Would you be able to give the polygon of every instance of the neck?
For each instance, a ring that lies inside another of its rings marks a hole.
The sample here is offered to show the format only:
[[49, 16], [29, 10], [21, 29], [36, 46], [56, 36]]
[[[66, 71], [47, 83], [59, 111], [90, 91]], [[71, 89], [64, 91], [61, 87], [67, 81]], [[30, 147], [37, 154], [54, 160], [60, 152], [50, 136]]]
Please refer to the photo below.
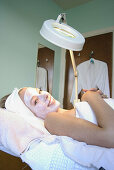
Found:
[[62, 113], [68, 110], [60, 108], [59, 108], [57, 112]]

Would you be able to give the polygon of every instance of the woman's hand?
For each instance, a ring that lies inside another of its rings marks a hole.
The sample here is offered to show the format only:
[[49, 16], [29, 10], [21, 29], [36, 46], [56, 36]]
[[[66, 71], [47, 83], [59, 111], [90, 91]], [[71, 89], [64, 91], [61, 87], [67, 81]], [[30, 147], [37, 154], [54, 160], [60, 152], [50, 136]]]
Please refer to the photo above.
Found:
[[88, 101], [89, 99], [90, 98], [95, 96], [96, 97], [107, 98], [107, 96], [103, 94], [104, 93], [100, 90], [96, 88], [91, 88], [90, 90], [84, 89], [83, 90], [83, 94], [81, 100], [84, 101]]

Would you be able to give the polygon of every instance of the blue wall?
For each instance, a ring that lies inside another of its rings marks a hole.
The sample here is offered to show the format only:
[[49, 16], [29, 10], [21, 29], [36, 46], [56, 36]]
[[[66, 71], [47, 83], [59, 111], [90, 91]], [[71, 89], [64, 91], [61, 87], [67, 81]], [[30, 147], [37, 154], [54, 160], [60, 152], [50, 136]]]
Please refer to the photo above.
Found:
[[56, 19], [57, 15], [61, 13], [61, 9], [55, 4], [50, 0], [9, 0], [0, 0], [0, 75], [1, 79], [0, 84], [0, 97], [4, 96], [12, 91], [15, 86], [19, 88], [25, 86], [35, 86], [35, 74], [38, 45], [40, 43], [54, 50], [55, 50], [54, 67], [53, 89], [53, 93], [54, 97], [58, 98], [59, 84], [59, 80], [60, 70], [58, 66], [60, 66], [60, 48], [57, 47], [48, 42], [41, 37], [39, 32], [44, 20], [51, 19], [51, 18]]
[[114, 26], [114, 0], [91, 0], [89, 2], [72, 9], [66, 11], [67, 16], [67, 20], [69, 24], [70, 25], [78, 30], [83, 33], [96, 30], [103, 29], [105, 28]]

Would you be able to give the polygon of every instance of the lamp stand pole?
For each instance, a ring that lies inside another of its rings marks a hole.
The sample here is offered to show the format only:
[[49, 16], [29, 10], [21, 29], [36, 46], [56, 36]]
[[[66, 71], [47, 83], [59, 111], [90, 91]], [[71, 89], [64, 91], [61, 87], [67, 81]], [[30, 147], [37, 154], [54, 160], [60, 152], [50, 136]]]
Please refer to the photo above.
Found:
[[74, 73], [75, 79], [75, 96], [74, 105], [75, 107], [75, 103], [78, 102], [79, 102], [78, 95], [78, 75], [75, 62], [74, 55], [72, 50], [69, 50], [70, 52], [71, 59]]

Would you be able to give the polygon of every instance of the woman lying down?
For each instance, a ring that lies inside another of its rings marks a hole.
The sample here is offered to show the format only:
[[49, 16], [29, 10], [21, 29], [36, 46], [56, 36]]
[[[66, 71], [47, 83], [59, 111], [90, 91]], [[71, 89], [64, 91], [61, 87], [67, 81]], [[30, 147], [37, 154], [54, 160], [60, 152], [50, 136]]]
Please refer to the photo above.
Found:
[[[14, 89], [11, 95], [9, 95], [5, 102], [5, 106], [6, 110], [2, 110], [3, 114], [0, 113], [0, 141], [2, 145], [21, 157], [21, 159], [27, 163], [32, 169], [38, 170], [59, 169], [63, 170], [88, 169], [99, 169], [102, 167], [107, 170], [114, 169], [114, 126], [114, 99], [104, 99], [105, 95], [101, 91], [96, 89], [86, 90], [82, 98], [82, 102], [76, 103], [76, 109], [69, 110], [65, 110], [60, 108], [60, 103], [56, 100], [48, 93], [44, 91], [37, 89], [29, 87], [18, 89]], [[5, 112], [7, 109], [7, 113]]]

